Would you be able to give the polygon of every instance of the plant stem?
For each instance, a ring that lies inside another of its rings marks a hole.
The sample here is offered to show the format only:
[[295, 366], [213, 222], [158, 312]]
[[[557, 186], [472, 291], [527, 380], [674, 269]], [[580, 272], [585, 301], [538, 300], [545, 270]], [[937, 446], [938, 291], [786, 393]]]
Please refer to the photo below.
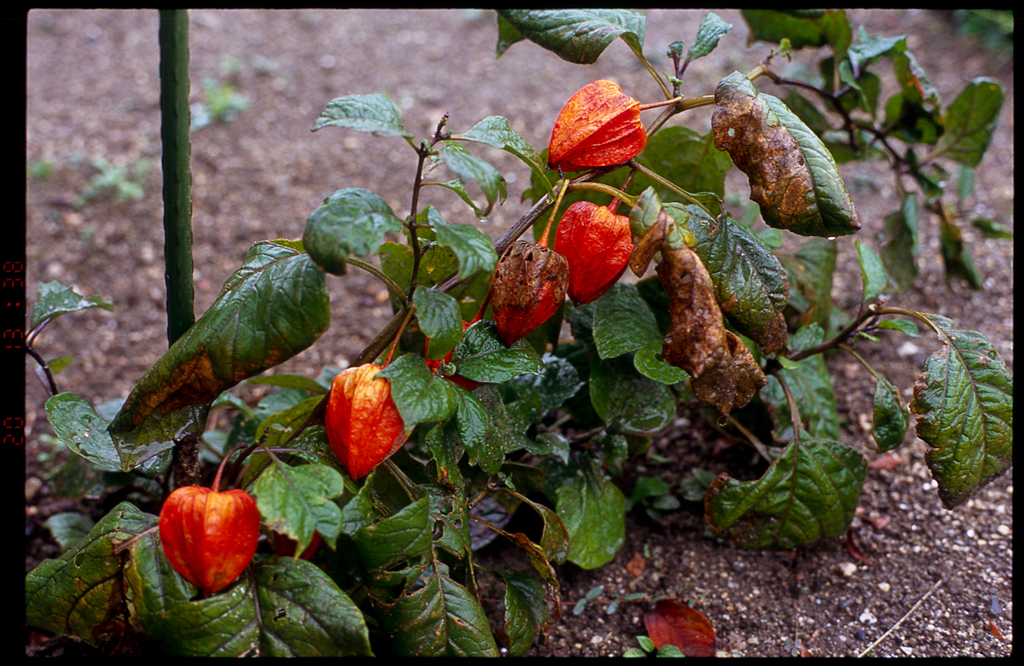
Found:
[[586, 183], [580, 183], [569, 187], [569, 191], [595, 191], [604, 193], [613, 197], [616, 201], [620, 201], [631, 207], [635, 206], [637, 201], [637, 197], [629, 195], [622, 191], [613, 187], [602, 183], [588, 182]]
[[712, 220], [718, 217], [711, 213], [703, 203], [697, 199], [690, 193], [682, 189], [653, 171], [645, 167], [631, 158], [626, 164], [637, 171], [654, 180], [663, 186], [678, 194], [687, 201], [701, 208]]
[[164, 209], [166, 306], [168, 318], [167, 331], [168, 341], [170, 345], [195, 323], [193, 272], [191, 213], [190, 135], [188, 13], [183, 9], [161, 9], [159, 35], [161, 93], [160, 97]]
[[387, 287], [395, 292], [400, 298], [403, 303], [408, 300], [406, 293], [393, 279], [371, 264], [355, 257], [350, 256], [346, 258], [346, 262], [350, 264], [358, 267], [368, 272], [384, 282]]

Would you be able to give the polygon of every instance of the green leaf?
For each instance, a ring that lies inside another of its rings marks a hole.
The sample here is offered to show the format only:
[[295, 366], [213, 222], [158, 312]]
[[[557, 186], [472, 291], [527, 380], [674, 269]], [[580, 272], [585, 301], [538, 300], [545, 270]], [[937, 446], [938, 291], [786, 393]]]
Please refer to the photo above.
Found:
[[505, 583], [504, 603], [505, 607], [505, 617], [504, 632], [509, 640], [509, 657], [523, 657], [532, 648], [535, 640], [541, 634], [546, 634], [553, 621], [547, 602], [547, 591], [543, 583], [532, 577], [521, 572], [506, 570], [500, 570], [491, 572]]
[[46, 559], [28, 574], [25, 581], [25, 624], [55, 633], [77, 637], [93, 647], [110, 642], [116, 642], [128, 632], [127, 617], [121, 613], [124, 596], [121, 574], [122, 561], [114, 552], [116, 543], [135, 537], [156, 524], [156, 517], [141, 512], [129, 503], [121, 503], [95, 525], [85, 538], [80, 540], [57, 559]]
[[980, 231], [985, 238], [1004, 240], [1013, 240], [1013, 229], [988, 218], [977, 218], [971, 220], [971, 224]]
[[451, 251], [458, 261], [458, 278], [464, 280], [477, 273], [492, 273], [498, 258], [491, 239], [476, 227], [469, 224], [448, 224], [431, 206], [428, 210], [427, 222], [435, 232], [437, 243]]
[[459, 343], [463, 333], [463, 325], [458, 302], [451, 296], [435, 289], [417, 288], [413, 295], [413, 299], [417, 312], [417, 316], [421, 330], [430, 339], [427, 357], [431, 359], [441, 359]]
[[935, 147], [935, 154], [942, 154], [959, 163], [975, 168], [981, 161], [998, 124], [999, 116], [1005, 95], [1003, 89], [996, 80], [985, 78], [977, 78], [972, 80], [949, 106], [943, 116], [945, 131], [939, 139]]
[[90, 403], [79, 396], [68, 392], [51, 396], [46, 402], [47, 419], [58, 438], [77, 454], [88, 460], [97, 467], [104, 470], [120, 470], [122, 461], [107, 429], [109, 422], [98, 415]]
[[408, 353], [401, 356], [380, 372], [379, 376], [390, 380], [392, 397], [404, 421], [407, 431], [411, 431], [416, 424], [424, 422], [444, 421], [454, 413], [456, 405], [450, 382], [432, 374], [422, 356], [416, 354]]
[[918, 247], [919, 211], [917, 193], [910, 193], [904, 200], [900, 210], [889, 214], [884, 219], [884, 241], [880, 251], [880, 256], [893, 289], [900, 294], [912, 286], [919, 272], [918, 259]]
[[625, 497], [603, 471], [598, 472], [599, 476], [582, 471], [557, 489], [556, 512], [568, 531], [570, 545], [567, 559], [584, 569], [593, 569], [611, 562], [624, 542], [625, 534]]
[[67, 511], [52, 515], [45, 521], [44, 525], [51, 533], [61, 548], [62, 552], [67, 550], [89, 535], [95, 524], [90, 518], [76, 511]]
[[620, 36], [635, 54], [642, 56], [645, 19], [642, 13], [626, 10], [604, 9], [567, 9], [563, 10], [498, 10], [499, 16], [525, 38], [556, 54], [564, 60], [577, 64], [593, 64], [609, 44]]
[[[710, 192], [722, 199], [725, 195], [725, 177], [734, 165], [728, 153], [715, 148], [712, 133], [702, 135], [695, 130], [682, 126], [669, 126], [661, 129], [649, 139], [640, 156], [640, 160], [658, 174], [687, 192], [695, 193]], [[634, 191], [643, 191], [652, 185], [663, 202], [682, 201], [682, 196], [658, 183], [643, 174], [638, 173], [634, 179]]]
[[394, 603], [383, 607], [382, 624], [396, 653], [400, 656], [497, 657], [499, 653], [485, 613], [473, 594], [445, 573], [436, 573], [425, 578], [421, 587], [407, 591]]
[[[352, 536], [356, 544], [361, 561], [370, 573], [376, 583], [389, 582], [388, 571], [405, 560], [419, 557], [427, 553], [431, 546], [433, 521], [429, 512], [429, 498], [425, 492], [423, 495], [394, 514], [359, 528]], [[363, 488], [367, 488], [371, 485], [367, 483]]]
[[605, 360], [595, 358], [591, 359], [590, 386], [590, 396], [594, 409], [610, 430], [624, 434], [647, 435], [656, 434], [668, 426], [675, 414], [676, 404], [670, 388], [664, 384], [640, 374], [636, 369], [632, 360], [626, 357], [617, 357]]
[[333, 550], [341, 527], [341, 510], [332, 499], [340, 496], [344, 490], [344, 479], [338, 471], [324, 465], [282, 466], [272, 464], [262, 472], [252, 487], [260, 514], [269, 529], [288, 536], [296, 541], [296, 553], [302, 553], [311, 543], [314, 533], [318, 531]]
[[950, 219], [946, 216], [940, 216], [940, 246], [945, 268], [947, 285], [953, 276], [962, 277], [972, 289], [979, 290], [984, 288], [984, 281], [973, 259], [971, 252], [964, 242], [960, 228]]
[[721, 37], [725, 35], [733, 26], [722, 19], [712, 12], [708, 12], [702, 21], [694, 42], [687, 55], [687, 61], [692, 61], [710, 54], [716, 47]]
[[647, 347], [656, 347], [660, 352], [663, 335], [659, 330], [655, 317], [649, 305], [640, 296], [635, 286], [627, 283], [618, 282], [595, 303], [593, 320], [593, 338], [598, 356], [602, 359], [612, 358]]
[[505, 346], [498, 335], [494, 322], [489, 320], [480, 320], [468, 328], [454, 351], [452, 362], [456, 367], [458, 374], [472, 380], [488, 383], [501, 383], [522, 374], [538, 374], [541, 370], [544, 364], [531, 345], [523, 339], [515, 343], [510, 348]]
[[842, 47], [845, 34], [848, 45], [850, 31], [844, 11], [807, 10], [811, 13], [800, 13], [805, 10], [785, 10], [743, 9], [741, 13], [751, 32], [751, 40], [759, 40], [776, 43], [788, 38], [793, 49], [822, 46], [829, 43]]
[[543, 181], [548, 183], [548, 190], [551, 191], [550, 181], [547, 176], [546, 165], [534, 148], [521, 136], [510, 127], [507, 119], [501, 116], [490, 116], [477, 123], [474, 127], [464, 134], [451, 136], [452, 140], [464, 140], [482, 143], [506, 151], [520, 159]]
[[168, 415], [174, 413], [179, 428], [191, 422], [190, 430], [199, 434], [203, 429], [207, 406], [223, 391], [288, 359], [313, 344], [328, 327], [330, 319], [330, 302], [324, 273], [316, 267], [307, 255], [284, 242], [262, 241], [252, 246], [242, 267], [229, 278], [216, 301], [189, 330], [178, 339], [137, 384], [108, 428], [119, 450], [124, 471], [173, 446], [173, 436], [165, 439]]
[[883, 377], [876, 375], [876, 384], [873, 408], [873, 429], [872, 433], [878, 447], [878, 452], [885, 452], [896, 448], [902, 444], [910, 424], [910, 416], [907, 406], [903, 403], [899, 392], [893, 384]]
[[785, 268], [790, 288], [790, 304], [800, 313], [799, 326], [815, 323], [824, 329], [828, 324], [832, 309], [832, 287], [837, 258], [837, 247], [835, 243], [825, 239], [813, 238], [802, 244], [796, 254], [779, 253], [778, 257]]
[[377, 94], [351, 95], [332, 100], [321, 114], [311, 130], [316, 131], [324, 127], [333, 126], [373, 133], [377, 136], [402, 136], [410, 139], [414, 135], [404, 130], [399, 108], [385, 96]]
[[1012, 375], [987, 338], [974, 331], [955, 329], [952, 321], [938, 315], [926, 315], [939, 330], [941, 345], [925, 362], [922, 373], [915, 385], [910, 410], [917, 415], [916, 434], [933, 448], [926, 454], [926, 460], [939, 486], [939, 494], [945, 507], [951, 509], [961, 504], [980, 488], [1012, 466]]
[[462, 146], [454, 141], [446, 140], [440, 154], [449, 168], [457, 175], [460, 181], [464, 184], [471, 180], [476, 181], [481, 188], [487, 200], [486, 209], [473, 204], [474, 209], [479, 217], [488, 216], [495, 202], [503, 203], [508, 195], [505, 181], [496, 168], [486, 161], [472, 155]]
[[254, 561], [249, 570], [235, 583], [219, 593], [207, 598], [194, 598], [197, 590], [173, 570], [163, 552], [156, 532], [145, 536], [133, 545], [124, 574], [126, 593], [134, 609], [134, 618], [161, 652], [169, 656], [278, 657], [305, 656], [372, 656], [367, 628], [362, 613], [324, 572], [309, 562], [288, 558]]
[[705, 501], [706, 519], [718, 537], [744, 548], [785, 550], [810, 546], [827, 548], [839, 546], [858, 504], [867, 469], [866, 463], [859, 452], [839, 442], [812, 438], [803, 431], [771, 464], [763, 476], [757, 481], [738, 481], [723, 473], [710, 485]]
[[253, 384], [277, 386], [283, 388], [297, 388], [305, 391], [313, 396], [327, 394], [328, 388], [311, 378], [303, 375], [288, 373], [281, 373], [270, 375], [250, 378], [244, 383], [249, 384]]
[[868, 302], [873, 301], [883, 293], [889, 283], [882, 260], [871, 248], [858, 240], [854, 240], [863, 283], [863, 291], [862, 302]]
[[[822, 439], [839, 440], [840, 432], [835, 396], [831, 382], [831, 377], [822, 354], [817, 354], [796, 362], [797, 368], [787, 367], [779, 371], [794, 397], [799, 412], [800, 428], [807, 428], [813, 437]], [[767, 384], [761, 391], [761, 398], [769, 407], [774, 425], [773, 436], [780, 442], [789, 441], [794, 435], [789, 403], [778, 380], [774, 375], [769, 375]], [[810, 348], [822, 342], [823, 332], [816, 324], [799, 329], [790, 341], [794, 351]]]
[[81, 296], [71, 288], [56, 281], [39, 283], [37, 300], [33, 307], [29, 322], [29, 330], [33, 330], [43, 322], [61, 315], [86, 309], [102, 308], [112, 312], [114, 305], [95, 295], [88, 297]]
[[329, 273], [342, 276], [346, 270], [346, 261], [350, 254], [363, 257], [376, 253], [388, 232], [398, 232], [402, 230], [402, 222], [379, 196], [363, 188], [346, 188], [334, 192], [308, 217], [303, 238], [304, 247], [317, 266]]

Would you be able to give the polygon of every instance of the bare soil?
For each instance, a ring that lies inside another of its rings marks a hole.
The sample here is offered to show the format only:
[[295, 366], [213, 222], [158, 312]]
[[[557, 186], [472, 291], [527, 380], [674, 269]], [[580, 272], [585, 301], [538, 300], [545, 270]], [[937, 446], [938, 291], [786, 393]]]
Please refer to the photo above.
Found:
[[[637, 509], [627, 517], [627, 542], [613, 563], [594, 571], [561, 566], [563, 618], [537, 656], [617, 656], [644, 634], [644, 603], [623, 603], [608, 614], [611, 600], [631, 592], [685, 599], [709, 619], [717, 634], [720, 656], [857, 655], [885, 636], [870, 652], [877, 656], [1005, 656], [1013, 650], [1012, 469], [954, 512], [943, 509], [924, 462], [925, 444], [909, 434], [894, 469], [871, 469], [851, 532], [864, 552], [763, 553], [738, 550], [711, 537], [698, 504], [684, 500], [678, 484], [696, 467], [756, 479], [749, 452], [689, 407], [651, 449], [671, 461], [635, 460], [617, 482], [627, 495], [638, 475], [662, 476], [684, 505], [655, 521]], [[493, 13], [481, 11], [190, 11], [192, 98], [202, 102], [204, 79], [232, 85], [249, 103], [232, 121], [215, 123], [193, 133], [196, 311], [204, 312], [253, 242], [270, 238], [301, 238], [306, 217], [331, 191], [362, 186], [381, 195], [402, 216], [408, 207], [416, 158], [403, 141], [338, 130], [309, 131], [327, 101], [346, 94], [385, 93], [403, 109], [406, 128], [425, 139], [447, 111], [452, 131], [465, 131], [487, 115], [503, 115], [533, 146], [546, 146], [553, 121], [565, 99], [588, 81], [610, 77], [643, 102], [658, 99], [657, 87], [620, 41], [594, 67], [575, 66], [524, 42], [495, 60], [496, 27]], [[113, 314], [98, 309], [58, 319], [41, 336], [36, 347], [48, 358], [70, 353], [75, 360], [56, 377], [60, 387], [98, 403], [124, 396], [166, 348], [159, 155], [157, 11], [34, 10], [28, 14], [27, 164], [50, 168], [27, 180], [27, 301], [33, 304], [39, 281], [57, 280], [116, 304]], [[954, 32], [947, 11], [851, 11], [851, 23], [883, 36], [909, 35], [909, 45], [943, 99], [949, 102], [974, 76], [996, 77], [1008, 92], [999, 129], [977, 176], [976, 193], [964, 203], [964, 219], [986, 216], [1012, 228], [1014, 196], [1012, 60]], [[975, 292], [962, 281], [945, 282], [935, 220], [922, 218], [921, 275], [915, 288], [891, 302], [918, 311], [940, 313], [987, 336], [1013, 369], [1013, 243], [985, 239], [969, 224], [962, 229], [986, 283]], [[46, 481], [46, 471], [69, 454], [55, 445], [43, 408], [48, 392], [26, 362], [26, 571], [60, 550], [42, 522], [59, 511], [78, 510], [97, 519], [110, 508], [110, 497], [79, 501], [59, 497]], [[324, 365], [346, 365], [391, 316], [385, 292], [370, 276], [355, 271], [331, 281], [334, 322], [318, 343], [277, 370], [316, 375]], [[766, 44], [747, 45], [747, 28], [736, 11], [717, 12], [735, 26], [712, 55], [691, 65], [683, 91], [691, 96], [712, 92], [716, 81], [735, 70], [748, 71], [770, 51]], [[883, 216], [897, 208], [894, 179], [882, 163], [844, 165], [842, 169], [865, 229], [858, 236], [876, 248]], [[868, 453], [872, 381], [854, 360], [830, 357], [847, 442]], [[915, 378], [935, 339], [892, 336], [860, 349], [910, 397]], [[101, 159], [130, 170], [149, 160], [142, 199], [121, 201], [107, 194], [77, 205]], [[648, 11], [645, 51], [657, 66], [672, 40], [692, 41], [704, 11]], [[526, 210], [517, 195], [529, 182], [529, 170], [503, 153], [483, 151], [508, 180], [510, 197], [481, 228], [495, 239]], [[855, 312], [861, 284], [851, 239], [839, 239], [841, 266], [834, 292], [840, 306]], [[31, 630], [26, 654], [91, 654], [75, 642]], [[471, 212], [452, 197], [430, 191], [431, 200], [451, 222], [474, 222]], [[519, 551], [495, 543], [479, 553], [485, 563], [523, 566]], [[576, 616], [573, 605], [599, 584], [604, 592]], [[711, 113], [696, 110], [684, 121], [705, 132]], [[748, 193], [741, 177], [731, 204], [742, 210]], [[799, 55], [790, 70], [810, 67]]]

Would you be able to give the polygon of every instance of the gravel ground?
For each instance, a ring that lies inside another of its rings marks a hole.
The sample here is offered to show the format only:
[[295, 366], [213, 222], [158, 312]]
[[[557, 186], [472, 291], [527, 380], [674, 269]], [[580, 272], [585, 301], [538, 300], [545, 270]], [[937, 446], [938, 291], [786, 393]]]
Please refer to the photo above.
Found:
[[[397, 211], [407, 210], [415, 160], [403, 141], [335, 130], [308, 131], [328, 100], [351, 93], [385, 93], [403, 109], [406, 129], [426, 138], [446, 111], [453, 131], [464, 131], [488, 115], [503, 115], [533, 146], [544, 146], [563, 100], [588, 81], [610, 77], [642, 101], [657, 99], [658, 89], [621, 42], [612, 45], [596, 66], [574, 66], [524, 42], [496, 60], [494, 14], [480, 11], [244, 11], [191, 11], [193, 101], [202, 101], [204, 79], [231, 84], [249, 103], [232, 122], [209, 125], [193, 134], [196, 311], [204, 312], [255, 240], [300, 237], [308, 214], [340, 187], [364, 187], [381, 195]], [[561, 566], [564, 618], [535, 656], [618, 656], [643, 633], [643, 604], [623, 604], [611, 615], [605, 611], [618, 593], [674, 594], [699, 609], [716, 629], [720, 655], [784, 655], [845, 656], [859, 654], [884, 636], [871, 653], [878, 656], [1004, 656], [1012, 652], [1012, 469], [955, 512], [942, 508], [924, 462], [925, 443], [908, 436], [896, 468], [870, 470], [854, 530], [866, 557], [858, 561], [846, 550], [788, 555], [739, 551], [709, 537], [699, 504], [688, 503], [655, 522], [637, 511], [628, 517], [626, 544], [613, 563], [594, 572]], [[33, 303], [38, 281], [57, 280], [117, 304], [114, 313], [91, 311], [56, 320], [38, 341], [47, 358], [69, 353], [75, 360], [57, 377], [61, 387], [99, 403], [125, 395], [166, 348], [163, 289], [156, 11], [33, 10], [28, 17], [27, 162], [50, 170], [27, 181], [27, 300]], [[851, 23], [885, 36], [908, 34], [910, 48], [947, 102], [976, 75], [996, 77], [1008, 91], [999, 129], [977, 177], [976, 195], [966, 202], [965, 217], [988, 217], [1013, 228], [1013, 60], [1000, 59], [971, 39], [955, 36], [946, 12], [923, 11], [851, 11]], [[972, 292], [961, 282], [945, 283], [935, 220], [922, 219], [921, 275], [915, 288], [892, 302], [903, 307], [942, 314], [987, 336], [1013, 369], [1013, 243], [987, 240], [965, 225], [964, 236], [985, 279], [985, 290]], [[43, 405], [47, 397], [30, 364], [26, 364], [26, 569], [60, 552], [41, 522], [65, 509], [103, 515], [103, 499], [81, 503], [59, 498], [44, 481], [46, 467], [66, 454], [52, 450]], [[316, 374], [323, 365], [343, 365], [391, 316], [385, 293], [370, 277], [355, 273], [331, 280], [334, 320], [323, 339], [278, 370]], [[640, 460], [617, 481], [628, 495], [636, 476], [658, 474], [673, 488], [695, 467], [750, 475], [747, 455], [692, 410], [685, 409], [653, 446], [669, 463]], [[746, 27], [736, 11], [718, 11], [734, 28], [714, 53], [689, 68], [684, 89], [690, 96], [712, 91], [716, 81], [734, 70], [749, 71], [769, 50], [764, 44], [746, 45]], [[858, 236], [875, 243], [884, 216], [896, 208], [893, 179], [880, 164], [841, 167], [865, 229]], [[848, 444], [864, 447], [873, 384], [856, 363], [837, 356], [831, 362]], [[892, 338], [866, 352], [907, 395], [934, 340]], [[124, 201], [103, 195], [78, 205], [100, 158], [130, 171], [150, 162], [142, 177], [143, 199]], [[676, 39], [692, 41], [703, 11], [649, 11], [644, 50], [653, 61]], [[507, 177], [510, 199], [481, 227], [495, 239], [524, 212], [517, 195], [530, 179], [526, 167], [496, 151], [484, 154]], [[841, 264], [834, 291], [839, 305], [851, 312], [861, 292], [851, 239], [840, 239]], [[88, 654], [72, 642], [31, 632], [28, 654]], [[480, 552], [484, 562], [522, 566], [518, 552], [494, 545]], [[450, 222], [474, 222], [466, 208], [440, 195], [433, 201]], [[572, 605], [599, 584], [604, 593], [577, 616]], [[687, 114], [686, 123], [706, 132], [711, 112]], [[747, 190], [743, 178], [731, 183], [742, 208]]]

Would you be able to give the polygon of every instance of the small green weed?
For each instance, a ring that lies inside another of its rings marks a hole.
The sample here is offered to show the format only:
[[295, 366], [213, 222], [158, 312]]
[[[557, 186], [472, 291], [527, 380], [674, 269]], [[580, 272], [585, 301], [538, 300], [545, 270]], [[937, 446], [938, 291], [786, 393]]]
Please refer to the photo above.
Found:
[[86, 188], [74, 200], [75, 207], [81, 207], [93, 200], [104, 196], [111, 195], [119, 202], [124, 202], [142, 199], [145, 194], [143, 181], [151, 166], [150, 161], [142, 158], [129, 167], [124, 167], [112, 163], [104, 157], [98, 157], [91, 162], [92, 167], [99, 171], [90, 180]]
[[190, 130], [195, 131], [216, 122], [230, 123], [236, 119], [238, 113], [248, 108], [248, 99], [244, 96], [235, 92], [235, 86], [230, 83], [223, 83], [211, 78], [204, 79], [205, 101], [191, 104], [192, 121]]

